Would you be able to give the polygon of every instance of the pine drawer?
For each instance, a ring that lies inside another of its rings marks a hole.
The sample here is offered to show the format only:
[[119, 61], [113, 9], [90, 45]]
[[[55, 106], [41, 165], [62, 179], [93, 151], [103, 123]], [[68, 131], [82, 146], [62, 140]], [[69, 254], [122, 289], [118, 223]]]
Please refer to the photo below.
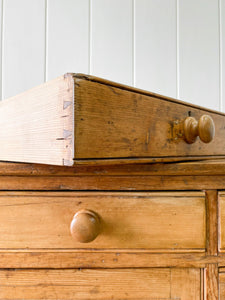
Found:
[[[201, 192], [154, 192], [150, 193], [144, 192], [0, 192], [0, 217], [1, 221], [0, 232], [0, 249], [101, 249], [154, 249], [190, 251], [204, 251], [206, 240], [206, 228], [205, 195]], [[85, 228], [79, 228], [86, 225], [89, 221], [88, 230], [95, 231], [97, 226], [93, 222], [98, 220], [96, 238], [92, 241], [83, 240], [86, 234]], [[71, 229], [77, 235], [73, 238], [70, 231], [71, 222], [77, 211], [79, 222], [73, 221]]]

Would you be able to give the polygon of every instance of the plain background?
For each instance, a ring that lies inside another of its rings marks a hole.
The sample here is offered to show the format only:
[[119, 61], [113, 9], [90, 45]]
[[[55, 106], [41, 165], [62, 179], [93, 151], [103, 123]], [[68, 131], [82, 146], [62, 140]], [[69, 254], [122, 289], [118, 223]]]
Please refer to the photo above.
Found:
[[225, 0], [0, 0], [1, 15], [0, 64], [0, 92], [2, 100], [68, 72], [86, 73], [134, 86], [218, 110], [225, 111], [225, 4]]

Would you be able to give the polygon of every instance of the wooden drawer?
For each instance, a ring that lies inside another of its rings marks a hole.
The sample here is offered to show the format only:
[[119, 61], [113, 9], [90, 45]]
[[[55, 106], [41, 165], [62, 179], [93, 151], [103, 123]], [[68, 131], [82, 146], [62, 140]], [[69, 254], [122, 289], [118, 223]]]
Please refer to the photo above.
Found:
[[79, 270], [75, 269], [65, 270], [0, 270], [0, 277], [1, 286], [0, 293], [0, 300], [14, 299], [19, 300], [31, 299], [34, 300], [47, 299], [56, 300], [56, 299], [65, 300], [71, 299], [82, 300], [92, 299], [99, 300], [116, 299], [120, 300], [130, 299], [134, 300], [161, 299], [173, 300], [177, 299], [184, 300], [200, 300], [202, 292], [201, 289], [201, 273], [200, 269], [165, 269], [159, 268], [149, 269], [110, 269]]
[[[206, 229], [205, 195], [201, 192], [160, 192], [156, 193], [132, 192], [43, 192], [0, 192], [0, 218], [1, 222], [0, 231], [0, 249], [7, 249], [70, 249], [79, 248], [86, 249], [90, 248], [99, 249], [158, 249], [182, 251], [205, 251]], [[100, 219], [100, 233], [94, 241], [87, 243], [81, 243], [72, 238], [70, 231], [70, 224], [75, 213], [84, 209], [94, 211]]]
[[5, 129], [0, 131], [0, 139], [4, 141], [0, 148], [0, 160], [64, 165], [70, 165], [84, 163], [115, 163], [146, 162], [184, 160], [225, 156], [225, 119], [224, 114], [196, 106], [163, 96], [111, 82], [95, 77], [79, 74], [67, 74], [0, 103], [0, 113], [1, 127]]

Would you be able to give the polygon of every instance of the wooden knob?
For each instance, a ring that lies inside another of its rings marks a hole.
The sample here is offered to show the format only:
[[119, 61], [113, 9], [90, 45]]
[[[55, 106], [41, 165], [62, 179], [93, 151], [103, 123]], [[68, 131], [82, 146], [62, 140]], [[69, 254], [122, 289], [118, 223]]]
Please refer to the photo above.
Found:
[[195, 118], [191, 117], [187, 117], [184, 122], [184, 135], [187, 142], [188, 143], [194, 143], [198, 135], [202, 142], [207, 143], [211, 142], [213, 140], [215, 133], [215, 126], [212, 118], [208, 115], [204, 115], [199, 119], [199, 123]]
[[96, 213], [92, 211], [88, 210], [82, 210], [77, 212], [74, 216], [70, 226], [70, 229], [72, 237], [77, 241], [81, 243], [87, 243], [92, 241], [97, 237], [100, 232], [100, 219]]

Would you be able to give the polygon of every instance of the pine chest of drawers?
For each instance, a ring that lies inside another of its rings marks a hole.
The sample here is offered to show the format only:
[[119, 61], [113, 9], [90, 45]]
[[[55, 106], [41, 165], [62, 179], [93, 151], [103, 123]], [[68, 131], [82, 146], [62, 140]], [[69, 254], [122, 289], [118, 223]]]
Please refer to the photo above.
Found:
[[[225, 118], [223, 114], [196, 107], [171, 99], [80, 74], [68, 74], [63, 77], [8, 100], [0, 104], [0, 115], [7, 131], [0, 133], [3, 144], [0, 150], [0, 219], [0, 299], [9, 300], [35, 299], [68, 300], [106, 299], [187, 300], [225, 300]], [[15, 116], [14, 104], [23, 115]], [[16, 162], [3, 162], [9, 160]]]

